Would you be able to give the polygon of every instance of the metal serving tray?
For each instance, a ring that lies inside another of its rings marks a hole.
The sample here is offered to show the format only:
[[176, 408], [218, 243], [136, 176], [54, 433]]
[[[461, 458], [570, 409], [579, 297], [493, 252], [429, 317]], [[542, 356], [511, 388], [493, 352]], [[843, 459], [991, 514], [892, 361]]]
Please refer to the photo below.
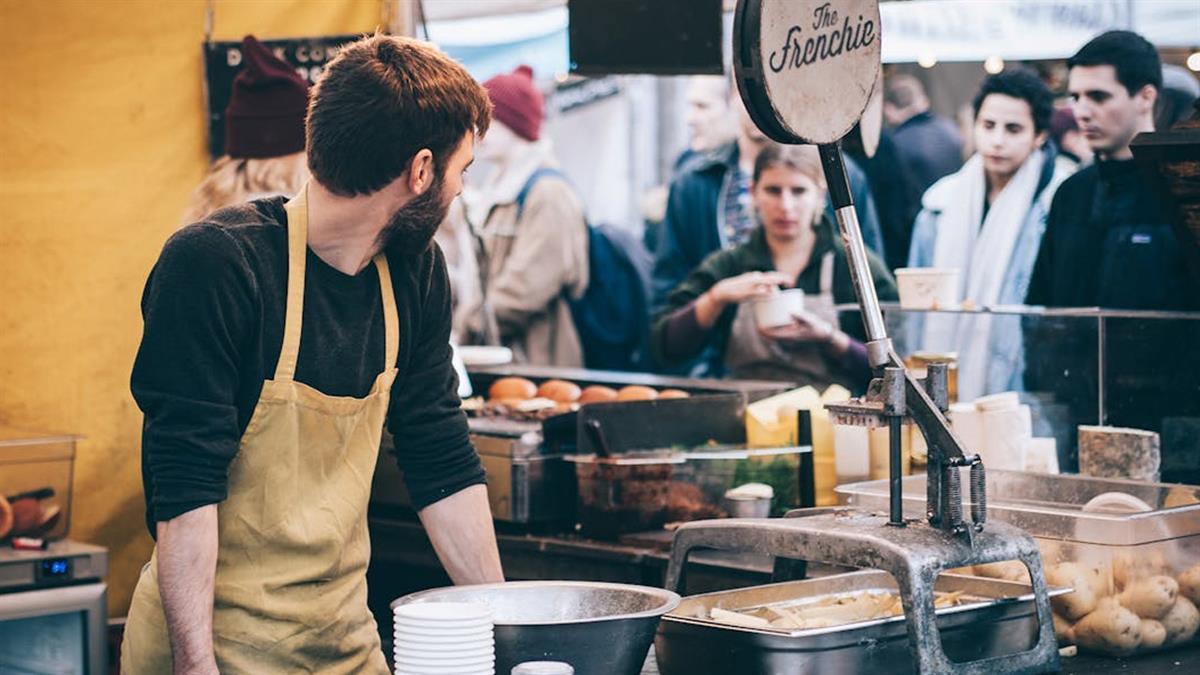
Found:
[[[866, 570], [812, 579], [686, 597], [676, 609], [663, 617], [655, 641], [655, 652], [662, 675], [687, 675], [704, 672], [746, 675], [793, 675], [812, 673], [859, 673], [884, 674], [913, 672], [904, 616], [863, 621], [825, 628], [787, 630], [744, 628], [706, 619], [712, 608], [740, 610], [861, 591], [896, 592], [896, 582], [886, 571]], [[936, 591], [961, 591], [967, 602], [935, 611], [945, 653], [952, 661], [963, 662], [1027, 651], [1037, 642], [1038, 629], [1032, 590], [1025, 584], [942, 573], [936, 585]], [[1050, 596], [1065, 594], [1069, 589], [1051, 589]]]

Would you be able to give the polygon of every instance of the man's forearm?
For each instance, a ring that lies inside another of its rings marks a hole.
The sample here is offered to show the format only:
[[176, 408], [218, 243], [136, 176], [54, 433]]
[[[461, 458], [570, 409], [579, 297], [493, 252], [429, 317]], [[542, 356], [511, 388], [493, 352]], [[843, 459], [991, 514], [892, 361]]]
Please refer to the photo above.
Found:
[[213, 648], [212, 625], [215, 568], [218, 549], [217, 506], [209, 505], [157, 524], [157, 568], [158, 582], [170, 639], [175, 675], [217, 673]]
[[439, 558], [454, 584], [474, 584], [500, 582], [504, 580], [499, 557], [494, 528], [485, 485], [473, 485], [420, 510], [419, 516]]

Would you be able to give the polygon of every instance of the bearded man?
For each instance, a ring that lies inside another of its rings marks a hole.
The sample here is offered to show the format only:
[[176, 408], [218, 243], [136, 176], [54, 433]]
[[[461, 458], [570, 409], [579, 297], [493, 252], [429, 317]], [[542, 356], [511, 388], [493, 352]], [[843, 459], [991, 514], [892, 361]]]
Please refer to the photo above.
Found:
[[313, 91], [306, 119], [306, 151], [311, 180], [293, 199], [267, 198], [217, 211], [170, 237], [150, 275], [142, 299], [144, 333], [132, 374], [132, 392], [144, 415], [142, 454], [148, 528], [158, 543], [134, 593], [122, 651], [122, 666], [128, 673], [388, 673], [375, 622], [367, 607], [366, 571], [371, 551], [365, 514], [384, 423], [392, 434], [414, 503], [449, 576], [458, 584], [503, 581], [480, 461], [469, 442], [449, 349], [450, 294], [444, 257], [430, 241], [472, 160], [475, 137], [486, 132], [490, 119], [488, 93], [459, 65], [425, 42], [379, 35], [349, 45], [330, 63]]

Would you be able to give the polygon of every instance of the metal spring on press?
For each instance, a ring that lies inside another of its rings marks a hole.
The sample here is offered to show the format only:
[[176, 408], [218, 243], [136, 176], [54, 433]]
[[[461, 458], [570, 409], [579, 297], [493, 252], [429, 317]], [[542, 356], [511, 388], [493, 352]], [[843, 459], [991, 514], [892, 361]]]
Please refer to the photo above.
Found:
[[981, 461], [976, 460], [970, 467], [969, 481], [970, 485], [970, 493], [972, 501], [971, 513], [973, 524], [982, 525], [986, 520], [987, 501], [986, 494], [986, 480], [984, 467]]
[[947, 463], [943, 468], [946, 488], [947, 502], [942, 505], [944, 511], [947, 515], [948, 522], [943, 524], [954, 527], [962, 523], [962, 507], [961, 484], [957, 466]]
[[941, 494], [941, 482], [937, 465], [930, 461], [927, 468], [927, 516], [931, 524], [935, 526], [940, 525], [942, 514], [940, 502]]

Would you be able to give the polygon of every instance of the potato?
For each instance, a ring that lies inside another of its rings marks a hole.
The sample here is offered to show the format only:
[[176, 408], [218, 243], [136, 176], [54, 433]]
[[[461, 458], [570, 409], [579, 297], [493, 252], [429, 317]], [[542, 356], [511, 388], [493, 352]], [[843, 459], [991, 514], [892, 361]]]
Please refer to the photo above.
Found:
[[1061, 616], [1057, 613], [1053, 613], [1052, 616], [1055, 634], [1060, 647], [1074, 644], [1075, 640], [1074, 628], [1072, 623]]
[[1141, 619], [1141, 633], [1142, 637], [1141, 641], [1140, 648], [1144, 650], [1151, 650], [1160, 648], [1163, 644], [1167, 635], [1166, 630], [1162, 623], [1156, 620], [1150, 619]]
[[1178, 575], [1177, 579], [1179, 586], [1179, 593], [1190, 600], [1194, 603], [1200, 602], [1200, 564], [1199, 562]]
[[1178, 594], [1178, 583], [1170, 577], [1159, 575], [1132, 582], [1117, 598], [1121, 605], [1129, 609], [1142, 618], [1153, 619], [1159, 619], [1173, 606]]
[[1105, 598], [1099, 602], [1097, 608], [1078, 621], [1074, 627], [1075, 639], [1079, 646], [1091, 650], [1116, 655], [1127, 655], [1137, 649], [1141, 642], [1141, 620], [1132, 612], [1121, 606], [1113, 598]]
[[1077, 563], [1065, 562], [1048, 567], [1046, 571], [1047, 582], [1053, 586], [1065, 586], [1073, 588], [1074, 592], [1053, 598], [1051, 602], [1055, 610], [1070, 620], [1076, 620], [1097, 608], [1099, 596], [1094, 589], [1092, 575]]
[[1166, 631], [1166, 637], [1164, 645], [1168, 646], [1189, 640], [1195, 635], [1200, 624], [1200, 612], [1191, 601], [1183, 597], [1178, 597], [1172, 607], [1160, 620]]
[[1128, 585], [1145, 578], [1166, 573], [1169, 568], [1166, 558], [1161, 551], [1154, 551], [1135, 553], [1121, 553], [1114, 556], [1112, 562], [1112, 572], [1117, 590], [1122, 590]]
[[974, 565], [974, 573], [978, 576], [1017, 582], [1030, 583], [1030, 576], [1028, 570], [1021, 561], [1012, 560], [978, 565]]

